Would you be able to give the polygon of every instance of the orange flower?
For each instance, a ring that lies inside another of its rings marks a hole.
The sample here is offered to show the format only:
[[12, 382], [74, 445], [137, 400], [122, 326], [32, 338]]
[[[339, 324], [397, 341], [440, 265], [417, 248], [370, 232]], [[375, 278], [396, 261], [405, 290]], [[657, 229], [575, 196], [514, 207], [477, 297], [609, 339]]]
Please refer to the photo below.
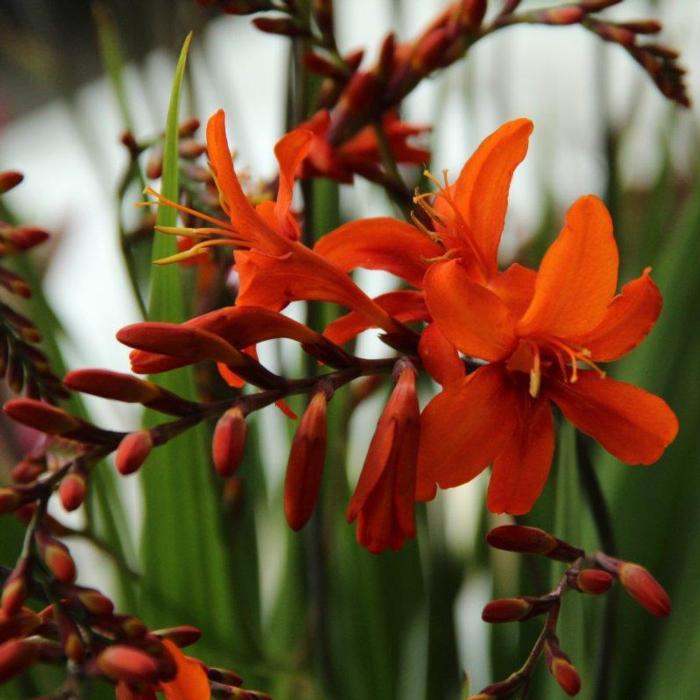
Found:
[[374, 553], [378, 553], [389, 547], [397, 551], [406, 539], [415, 536], [414, 512], [416, 467], [419, 436], [419, 408], [416, 394], [415, 371], [411, 365], [405, 364], [401, 370], [395, 387], [385, 407], [370, 445], [357, 486], [347, 510], [348, 522], [358, 521], [356, 535], [358, 542]]
[[662, 399], [628, 384], [607, 378], [596, 363], [615, 360], [633, 349], [650, 331], [661, 309], [661, 297], [647, 270], [615, 296], [618, 272], [618, 253], [608, 212], [600, 200], [589, 195], [578, 200], [568, 212], [565, 226], [545, 255], [533, 286], [522, 285], [520, 295], [511, 293], [518, 285], [508, 286], [508, 293], [499, 295], [499, 277], [495, 277], [491, 289], [476, 282], [460, 258], [439, 263], [430, 267], [424, 282], [427, 307], [444, 336], [465, 355], [492, 363], [452, 382], [428, 404], [422, 416], [418, 496], [427, 500], [435, 494], [435, 483], [444, 488], [468, 482], [492, 462], [493, 468], [487, 503], [492, 512], [527, 513], [543, 489], [550, 467], [554, 446], [552, 400], [579, 429], [598, 440], [604, 448], [626, 464], [648, 464], [657, 460], [676, 435], [679, 426], [674, 413]]
[[[352, 182], [354, 173], [371, 176], [379, 171], [382, 158], [373, 127], [369, 126], [364, 128], [348, 141], [336, 147], [328, 139], [331, 122], [329, 112], [322, 110], [298, 127], [312, 132], [314, 136], [310, 150], [301, 167], [302, 177], [324, 176], [346, 183]], [[400, 121], [394, 112], [388, 112], [383, 116], [382, 125], [393, 156], [397, 163], [419, 165], [428, 161], [430, 157], [429, 150], [409, 143], [410, 138], [425, 133], [430, 127], [416, 126]]]

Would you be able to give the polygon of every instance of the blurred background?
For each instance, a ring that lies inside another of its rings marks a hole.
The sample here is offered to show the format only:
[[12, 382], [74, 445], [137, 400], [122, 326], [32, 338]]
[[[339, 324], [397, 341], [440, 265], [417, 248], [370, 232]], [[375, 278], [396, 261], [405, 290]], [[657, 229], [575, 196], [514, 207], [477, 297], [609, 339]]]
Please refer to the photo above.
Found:
[[[669, 621], [650, 620], [627, 600], [618, 601], [611, 698], [696, 698], [700, 687], [697, 582], [700, 578], [700, 479], [697, 424], [700, 417], [700, 273], [700, 194], [697, 109], [681, 110], [665, 100], [633, 61], [616, 46], [605, 45], [582, 28], [519, 27], [504, 30], [476, 45], [464, 60], [425, 82], [404, 102], [403, 118], [431, 125], [432, 172], [455, 175], [480, 141], [506, 120], [525, 115], [535, 122], [530, 151], [514, 180], [503, 248], [504, 261], [518, 255], [534, 264], [559, 228], [565, 208], [582, 193], [599, 193], [611, 207], [623, 256], [622, 283], [650, 264], [665, 296], [665, 313], [649, 341], [615, 369], [615, 375], [663, 395], [680, 415], [682, 434], [660, 463], [652, 467], [628, 468], [596, 450], [590, 452], [613, 512], [619, 556], [648, 566], [671, 592], [675, 610]], [[203, 118], [223, 106], [239, 164], [257, 178], [274, 176], [273, 145], [283, 132], [290, 46], [287, 38], [259, 33], [246, 17], [223, 16], [190, 0], [110, 1], [5, 0], [0, 5], [0, 169], [21, 169], [26, 181], [4, 199], [19, 219], [52, 231], [51, 251], [40, 250], [35, 260], [45, 296], [61, 324], [60, 350], [69, 368], [92, 366], [128, 371], [128, 352], [113, 339], [117, 328], [141, 319], [123, 264], [118, 235], [118, 219], [135, 220], [135, 212], [121, 206], [116, 190], [129, 161], [119, 136], [127, 126], [142, 140], [163, 130], [177, 52], [188, 30], [194, 30], [181, 115]], [[232, 582], [238, 591], [232, 621], [171, 618], [188, 610], [174, 592], [173, 606], [153, 602], [163, 591], [146, 591], [139, 603], [117, 582], [111, 558], [88, 543], [71, 543], [81, 561], [81, 581], [107, 589], [146, 618], [201, 625], [211, 646], [203, 650], [279, 697], [324, 698], [315, 679], [326, 660], [308, 640], [309, 616], [328, 615], [325, 625], [339, 698], [457, 698], [461, 668], [469, 674], [473, 691], [519, 667], [536, 634], [537, 624], [493, 630], [480, 621], [480, 609], [490, 597], [518, 594], [548, 572], [518, 572], [514, 554], [490, 558], [482, 544], [484, 528], [494, 523], [482, 511], [484, 480], [445, 493], [428, 509], [419, 545], [378, 559], [354, 549], [351, 528], [334, 544], [338, 578], [321, 608], [304, 562], [307, 535], [290, 535], [284, 528], [279, 501], [290, 431], [280, 414], [268, 409], [260, 419], [257, 467], [247, 486], [256, 507], [250, 527], [223, 541], [222, 547], [254, 547], [256, 556], [233, 560]], [[405, 39], [416, 35], [447, 3], [436, 0], [335, 0], [340, 51], [366, 46], [368, 65], [389, 29]], [[700, 98], [700, 4], [689, 0], [625, 1], [605, 12], [611, 18], [663, 20], [662, 42], [681, 51], [693, 102]], [[570, 654], [586, 678], [595, 675], [600, 601], [587, 602], [571, 625]], [[339, 191], [342, 219], [397, 212], [380, 189], [360, 179]], [[382, 401], [377, 396], [355, 413], [349, 428], [347, 470], [354, 484]], [[135, 568], [144, 511], [141, 486], [136, 478], [121, 481], [111, 496], [122, 500], [133, 534], [122, 533]], [[86, 404], [96, 422], [114, 429], [134, 429], [140, 420], [137, 410], [95, 399]], [[110, 39], [118, 43], [128, 124], [104, 58], [117, 55]], [[597, 547], [595, 532], [582, 505], [580, 517], [564, 525], [586, 545]], [[554, 480], [530, 522], [545, 527], [555, 521]], [[185, 567], [188, 552], [206, 532], [206, 522], [196, 535], [172, 537]], [[376, 294], [392, 288], [393, 281], [377, 274], [364, 274], [361, 284]], [[370, 333], [360, 341], [360, 355], [387, 351]], [[563, 697], [546, 678], [530, 697]], [[6, 468], [10, 466], [16, 437], [4, 422]], [[286, 351], [263, 356], [272, 364], [299, 361]], [[9, 534], [0, 549], [8, 564], [16, 550]], [[562, 4], [524, 1], [523, 8]], [[218, 578], [213, 560], [206, 580]]]

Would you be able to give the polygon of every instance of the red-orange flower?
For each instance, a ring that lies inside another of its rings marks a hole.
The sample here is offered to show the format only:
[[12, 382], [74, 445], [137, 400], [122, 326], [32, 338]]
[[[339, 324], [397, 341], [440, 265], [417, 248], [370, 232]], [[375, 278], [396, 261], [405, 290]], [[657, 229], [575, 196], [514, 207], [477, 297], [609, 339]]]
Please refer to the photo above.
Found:
[[347, 510], [348, 522], [357, 521], [356, 537], [358, 542], [374, 553], [378, 553], [389, 547], [397, 551], [406, 539], [415, 536], [414, 506], [415, 494], [416, 464], [419, 436], [419, 412], [415, 382], [415, 371], [411, 365], [404, 365], [400, 372], [396, 385], [385, 407], [370, 445], [357, 486]]
[[426, 274], [424, 285], [428, 310], [445, 337], [465, 354], [491, 363], [451, 383], [430, 402], [422, 415], [418, 497], [427, 499], [433, 496], [435, 483], [444, 488], [465, 483], [493, 463], [487, 504], [492, 511], [519, 514], [529, 511], [544, 486], [551, 464], [554, 442], [551, 402], [555, 403], [568, 419], [626, 464], [648, 464], [657, 460], [678, 432], [677, 417], [662, 399], [628, 384], [607, 378], [596, 363], [615, 360], [630, 351], [648, 334], [661, 309], [661, 297], [647, 270], [615, 296], [618, 272], [618, 253], [608, 212], [600, 200], [591, 195], [578, 200], [569, 211], [565, 227], [545, 255], [531, 291], [526, 288], [511, 298], [476, 282], [459, 258], [433, 265]]

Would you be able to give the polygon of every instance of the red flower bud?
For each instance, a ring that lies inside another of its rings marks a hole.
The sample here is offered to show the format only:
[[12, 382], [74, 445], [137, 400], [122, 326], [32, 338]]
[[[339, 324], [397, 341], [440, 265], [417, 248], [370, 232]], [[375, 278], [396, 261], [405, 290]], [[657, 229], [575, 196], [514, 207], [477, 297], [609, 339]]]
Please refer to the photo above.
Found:
[[243, 458], [247, 431], [247, 425], [242, 410], [238, 407], [234, 407], [223, 414], [216, 425], [212, 440], [212, 458], [217, 473], [224, 478], [231, 477], [241, 464]]
[[161, 391], [156, 385], [150, 382], [128, 374], [99, 369], [83, 369], [69, 372], [63, 382], [66, 387], [72, 390], [122, 402], [139, 403], [144, 403], [157, 397]]
[[216, 667], [209, 667], [207, 674], [210, 680], [230, 686], [237, 687], [241, 686], [243, 682], [242, 678], [234, 672], [228, 669], [224, 669]]
[[258, 17], [253, 20], [253, 24], [261, 31], [268, 33], [276, 34], [293, 37], [298, 36], [306, 36], [308, 31], [292, 19], [284, 17]]
[[564, 6], [541, 11], [537, 18], [539, 22], [555, 25], [566, 25], [579, 23], [585, 16], [586, 12], [579, 6]]
[[41, 625], [41, 619], [38, 615], [28, 608], [23, 608], [13, 615], [8, 615], [4, 610], [0, 610], [0, 643], [14, 637], [24, 637], [29, 635]]
[[77, 599], [85, 608], [88, 612], [94, 615], [106, 616], [111, 615], [114, 609], [114, 605], [112, 601], [97, 590], [86, 588], [81, 588], [75, 587], [72, 592]]
[[4, 268], [0, 268], [0, 285], [1, 285], [10, 292], [24, 298], [29, 298], [31, 295], [31, 288], [27, 282], [20, 276]]
[[286, 518], [291, 528], [295, 530], [301, 529], [309, 519], [314, 509], [320, 487], [326, 453], [327, 439], [326, 413], [327, 399], [324, 390], [318, 390], [313, 396], [300, 422], [291, 447], [286, 473], [284, 493], [284, 507]]
[[525, 598], [506, 598], [492, 601], [487, 604], [482, 612], [482, 620], [490, 623], [509, 622], [521, 620], [527, 616], [532, 610], [532, 606]]
[[479, 28], [486, 13], [487, 7], [487, 0], [462, 0], [461, 17], [461, 22], [463, 26], [470, 30], [474, 30]]
[[201, 631], [195, 627], [186, 625], [153, 631], [153, 633], [160, 638], [169, 640], [181, 648], [189, 646], [197, 642], [201, 637]]
[[576, 576], [576, 585], [577, 589], [583, 592], [596, 595], [605, 593], [609, 590], [614, 580], [613, 576], [607, 572], [597, 569], [584, 569]]
[[150, 432], [146, 430], [139, 430], [131, 433], [125, 436], [120, 443], [117, 449], [115, 459], [117, 470], [123, 475], [128, 475], [133, 473], [141, 467], [149, 454], [153, 446], [153, 440]]
[[538, 528], [516, 525], [497, 526], [486, 535], [487, 543], [494, 548], [520, 553], [542, 555], [555, 560], [571, 562], [575, 560], [584, 554], [582, 550], [569, 544]]
[[39, 460], [29, 459], [22, 459], [12, 470], [11, 475], [14, 482], [24, 484], [33, 482], [45, 469], [43, 462]]
[[0, 684], [5, 682], [19, 675], [35, 663], [38, 659], [39, 651], [37, 644], [25, 639], [13, 639], [0, 645]]
[[0, 194], [3, 194], [17, 186], [23, 181], [24, 177], [21, 172], [9, 170], [11, 171], [6, 171], [0, 172]]
[[64, 508], [69, 512], [77, 509], [84, 501], [86, 493], [86, 481], [84, 475], [78, 472], [70, 472], [62, 481], [59, 488], [59, 498]]
[[0, 488], [0, 514], [10, 513], [18, 508], [22, 501], [21, 495], [14, 489], [5, 487], [6, 488]]
[[96, 663], [99, 670], [106, 676], [114, 681], [123, 681], [133, 683], [153, 683], [157, 681], [159, 676], [159, 670], [156, 660], [145, 652], [130, 646], [119, 644], [108, 646], [97, 658]]
[[63, 543], [47, 534], [44, 530], [39, 530], [36, 534], [36, 539], [42, 559], [53, 576], [62, 583], [69, 584], [75, 580], [76, 574], [76, 567], [68, 549]]
[[28, 580], [31, 574], [31, 560], [27, 557], [23, 557], [17, 563], [15, 567], [8, 577], [3, 587], [1, 603], [3, 612], [9, 616], [16, 614], [21, 608], [28, 595]]
[[199, 128], [200, 124], [200, 120], [195, 117], [191, 117], [180, 124], [178, 128], [178, 135], [181, 137], [188, 137], [193, 135]]
[[669, 615], [671, 611], [671, 601], [665, 590], [651, 574], [648, 570], [638, 564], [623, 562], [619, 568], [618, 573], [619, 580], [631, 596], [652, 615], [664, 617]]
[[19, 251], [27, 250], [41, 244], [49, 238], [49, 234], [44, 230], [34, 227], [14, 227], [6, 234], [11, 249]]
[[548, 640], [545, 644], [545, 657], [547, 668], [565, 693], [570, 696], [574, 696], [579, 693], [581, 686], [580, 676], [568, 657], [559, 647], [556, 638]]
[[75, 430], [81, 426], [80, 420], [57, 407], [35, 399], [22, 398], [9, 401], [4, 406], [4, 412], [16, 421], [45, 433], [55, 435], [61, 435]]
[[62, 645], [66, 655], [71, 661], [78, 664], [82, 662], [85, 654], [85, 649], [78, 628], [72, 620], [64, 614], [59, 612], [56, 616]]

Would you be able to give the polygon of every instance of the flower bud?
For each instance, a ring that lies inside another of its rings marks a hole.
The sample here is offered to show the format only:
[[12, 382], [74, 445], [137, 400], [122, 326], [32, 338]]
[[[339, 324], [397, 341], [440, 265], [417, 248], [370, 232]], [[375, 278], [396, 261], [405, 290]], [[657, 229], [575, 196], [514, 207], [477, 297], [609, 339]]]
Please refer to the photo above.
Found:
[[543, 23], [554, 25], [567, 25], [579, 23], [585, 16], [586, 12], [579, 6], [564, 6], [562, 7], [557, 7], [547, 10], [543, 10], [537, 14], [537, 21]]
[[145, 168], [146, 178], [155, 180], [161, 177], [163, 165], [163, 153], [162, 148], [158, 146], [159, 147], [154, 148], [149, 155]]
[[209, 679], [216, 682], [235, 687], [241, 686], [243, 682], [242, 678], [234, 672], [228, 669], [224, 669], [216, 667], [209, 667], [207, 670], [207, 674]]
[[66, 545], [51, 536], [43, 530], [38, 530], [36, 534], [36, 540], [39, 550], [42, 559], [53, 576], [62, 583], [69, 584], [75, 580], [76, 574], [76, 569], [75, 564]]
[[75, 510], [83, 504], [86, 494], [86, 483], [85, 476], [81, 473], [76, 471], [68, 473], [61, 482], [58, 492], [61, 503], [66, 510], [70, 512]]
[[20, 184], [24, 178], [23, 174], [17, 171], [8, 170], [10, 171], [6, 171], [0, 172], [0, 194], [3, 194]]
[[44, 472], [45, 466], [43, 462], [39, 460], [29, 458], [25, 458], [16, 464], [11, 473], [12, 480], [17, 483], [27, 484], [33, 482], [38, 476]]
[[487, 7], [487, 0], [462, 0], [461, 15], [461, 24], [468, 30], [475, 30], [480, 27], [486, 13]]
[[26, 639], [12, 639], [0, 645], [0, 684], [4, 683], [10, 679], [19, 675], [31, 666], [37, 661], [39, 653], [39, 649], [37, 645], [31, 641]]
[[72, 390], [122, 402], [137, 403], [144, 403], [157, 397], [160, 392], [159, 388], [154, 384], [129, 374], [100, 369], [83, 369], [70, 372], [66, 375], [63, 382], [66, 387]]
[[494, 548], [525, 554], [535, 554], [542, 555], [555, 560], [570, 562], [575, 560], [584, 554], [582, 550], [571, 545], [538, 528], [516, 525], [497, 526], [486, 535], [487, 543]]
[[13, 294], [15, 294], [24, 298], [29, 298], [31, 295], [31, 288], [27, 282], [20, 276], [4, 268], [0, 268], [0, 285]]
[[262, 32], [294, 37], [307, 36], [308, 32], [305, 28], [292, 19], [284, 17], [258, 17], [253, 20], [253, 24]]
[[114, 681], [123, 681], [131, 683], [153, 683], [157, 681], [159, 676], [159, 670], [156, 660], [145, 652], [130, 646], [119, 644], [114, 644], [101, 652], [96, 661], [97, 668], [106, 676]]
[[41, 624], [41, 618], [29, 608], [23, 608], [13, 615], [8, 615], [4, 610], [0, 610], [0, 643], [15, 637], [24, 637], [33, 633]]
[[200, 120], [195, 117], [191, 117], [182, 122], [178, 127], [178, 133], [179, 137], [191, 137], [199, 128], [200, 124]]
[[197, 642], [201, 637], [201, 631], [195, 627], [187, 625], [184, 625], [175, 627], [153, 631], [153, 633], [160, 638], [169, 640], [174, 643], [177, 647], [181, 648], [189, 646]]
[[62, 435], [77, 429], [82, 425], [80, 420], [59, 408], [39, 400], [22, 398], [8, 401], [2, 410], [14, 420], [42, 432], [53, 435]]
[[1, 603], [2, 609], [6, 615], [11, 616], [17, 613], [21, 608], [28, 595], [28, 583], [31, 572], [31, 560], [27, 557], [22, 557], [17, 563], [15, 567], [8, 577], [3, 587]]
[[241, 408], [237, 406], [225, 412], [217, 422], [212, 439], [212, 459], [217, 473], [223, 478], [231, 477], [241, 464], [243, 458], [247, 431], [247, 425]]
[[482, 621], [492, 623], [519, 621], [529, 615], [532, 610], [532, 606], [526, 599], [522, 598], [513, 598], [499, 599], [489, 602], [484, 608], [482, 612]]
[[61, 642], [66, 655], [71, 661], [77, 664], [81, 663], [85, 655], [85, 648], [79, 631], [74, 621], [64, 614], [58, 612], [56, 615]]
[[123, 475], [128, 475], [137, 471], [143, 464], [153, 447], [153, 440], [150, 432], [146, 430], [141, 430], [130, 433], [123, 438], [118, 447], [115, 458], [117, 470]]
[[0, 488], [0, 514], [12, 512], [18, 508], [22, 502], [22, 496], [13, 488], [9, 487]]
[[9, 240], [10, 246], [13, 250], [24, 251], [32, 248], [48, 240], [49, 234], [42, 229], [26, 226], [28, 227], [16, 227], [11, 229], [6, 235]]
[[587, 593], [597, 595], [607, 592], [610, 588], [614, 580], [613, 576], [607, 572], [597, 569], [583, 569], [576, 577], [575, 585], [578, 590]]
[[321, 389], [315, 392], [301, 420], [291, 446], [286, 474], [284, 492], [284, 507], [286, 518], [291, 528], [295, 530], [301, 529], [311, 517], [319, 492], [326, 454], [327, 438], [326, 412], [327, 400], [325, 392]]
[[94, 615], [106, 616], [112, 614], [114, 609], [114, 605], [112, 601], [97, 590], [88, 588], [74, 587], [71, 592], [75, 598], [79, 601], [88, 612]]
[[571, 663], [566, 654], [560, 649], [556, 641], [550, 640], [545, 643], [545, 658], [548, 670], [567, 695], [574, 696], [579, 693], [581, 686], [581, 682], [580, 677], [576, 669]]
[[618, 573], [619, 580], [631, 596], [652, 615], [663, 617], [668, 616], [671, 611], [671, 601], [666, 591], [650, 573], [647, 569], [637, 564], [627, 562], [623, 562], [619, 568]]

